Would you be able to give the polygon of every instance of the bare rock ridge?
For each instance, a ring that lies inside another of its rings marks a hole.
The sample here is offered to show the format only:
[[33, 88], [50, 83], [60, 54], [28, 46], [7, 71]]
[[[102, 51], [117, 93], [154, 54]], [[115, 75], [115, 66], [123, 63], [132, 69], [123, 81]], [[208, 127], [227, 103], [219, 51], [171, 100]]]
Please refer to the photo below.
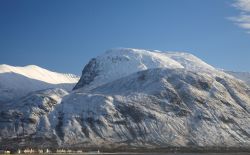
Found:
[[108, 51], [102, 55], [93, 59], [84, 67], [81, 78], [74, 88], [74, 91], [70, 92], [58, 88], [36, 91], [31, 93], [0, 110], [0, 146], [12, 148], [22, 147], [63, 148], [110, 148], [114, 149], [121, 148], [137, 148], [196, 147], [241, 147], [250, 148], [250, 88], [246, 83], [234, 77], [207, 64], [198, 58], [188, 53], [168, 52], [134, 49], [115, 49]]

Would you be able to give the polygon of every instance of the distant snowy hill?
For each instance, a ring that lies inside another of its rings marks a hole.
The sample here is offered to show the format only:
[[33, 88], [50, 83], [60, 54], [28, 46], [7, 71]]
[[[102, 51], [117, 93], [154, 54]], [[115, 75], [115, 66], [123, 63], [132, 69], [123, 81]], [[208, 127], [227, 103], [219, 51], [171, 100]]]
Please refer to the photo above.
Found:
[[0, 149], [7, 148], [15, 149], [20, 147], [25, 148], [69, 148], [76, 149], [80, 148], [89, 149], [117, 149], [138, 148], [142, 149], [153, 148], [183, 147], [192, 149], [197, 147], [212, 148], [250, 148], [250, 87], [245, 83], [222, 71], [218, 70], [192, 55], [187, 53], [169, 52], [135, 49], [115, 49], [108, 51], [102, 55], [93, 59], [84, 67], [81, 78], [72, 92], [57, 88], [35, 91], [21, 98], [13, 104], [0, 109]]
[[70, 91], [79, 79], [80, 78], [75, 75], [71, 74], [65, 74], [53, 72], [34, 65], [31, 65], [23, 67], [17, 67], [6, 65], [0, 65], [0, 103], [7, 102], [14, 99], [24, 96], [33, 91], [34, 91], [51, 88], [61, 88]]

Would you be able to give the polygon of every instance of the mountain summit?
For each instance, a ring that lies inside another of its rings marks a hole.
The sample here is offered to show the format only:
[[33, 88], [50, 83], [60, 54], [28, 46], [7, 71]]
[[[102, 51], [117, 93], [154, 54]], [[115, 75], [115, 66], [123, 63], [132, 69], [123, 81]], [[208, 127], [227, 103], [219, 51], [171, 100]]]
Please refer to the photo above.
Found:
[[75, 89], [83, 88], [85, 90], [89, 90], [97, 87], [109, 82], [139, 71], [141, 71], [153, 68], [160, 68], [177, 69], [183, 68], [187, 70], [213, 72], [217, 71], [213, 67], [207, 64], [198, 58], [188, 53], [172, 52], [162, 52], [155, 50], [132, 49], [128, 48], [122, 48], [120, 49], [112, 49], [107, 51], [102, 55], [96, 58], [93, 58], [85, 67], [82, 72], [82, 75], [80, 80], [74, 88]]

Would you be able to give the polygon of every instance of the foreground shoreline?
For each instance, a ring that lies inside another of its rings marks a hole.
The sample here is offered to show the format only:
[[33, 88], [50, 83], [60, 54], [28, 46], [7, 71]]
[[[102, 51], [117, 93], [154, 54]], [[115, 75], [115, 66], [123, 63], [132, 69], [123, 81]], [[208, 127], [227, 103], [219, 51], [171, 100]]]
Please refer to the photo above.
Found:
[[[43, 154], [52, 155], [75, 154], [79, 155], [90, 154], [154, 154], [177, 153], [181, 153], [179, 154], [186, 153], [235, 153], [246, 153], [250, 153], [250, 147], [198, 147], [170, 147], [166, 148], [112, 148], [86, 148], [82, 149], [76, 148], [69, 148], [65, 150], [70, 150], [73, 152], [57, 153], [56, 150], [51, 149], [51, 152], [47, 153], [46, 152], [42, 153], [38, 153], [36, 148], [35, 150], [34, 148], [35, 152], [29, 153], [17, 153], [17, 151], [13, 149], [10, 149], [10, 153], [6, 153], [9, 154], [17, 154], [21, 155], [32, 154]], [[77, 150], [82, 150], [82, 152], [77, 152]], [[0, 155], [1, 155], [5, 154], [1, 152]]]
[[[117, 154], [126, 155], [158, 155], [163, 154], [170, 155], [174, 154], [178, 155], [186, 155], [190, 154], [191, 155], [195, 154], [214, 155], [222, 154], [223, 155], [227, 154], [231, 155], [249, 155], [250, 152], [245, 152], [239, 151], [241, 152], [143, 152], [112, 152], [106, 152], [94, 153], [90, 152], [80, 153], [26, 153], [28, 154], [23, 153], [19, 154], [15, 153], [11, 153], [11, 154], [16, 155], [28, 155], [26, 154], [33, 155], [43, 154], [48, 155], [62, 155], [66, 154], [73, 155], [96, 155], [100, 154], [107, 155], [119, 155]], [[4, 154], [0, 153], [0, 155], [7, 155], [5, 154]]]

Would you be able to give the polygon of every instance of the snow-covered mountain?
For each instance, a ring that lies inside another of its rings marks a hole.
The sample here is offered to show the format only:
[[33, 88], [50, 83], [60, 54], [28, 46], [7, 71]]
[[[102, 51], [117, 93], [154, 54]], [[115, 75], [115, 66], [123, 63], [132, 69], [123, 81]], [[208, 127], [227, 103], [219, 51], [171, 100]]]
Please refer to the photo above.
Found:
[[190, 54], [184, 53], [164, 52], [133, 49], [117, 49], [108, 51], [103, 55], [93, 59], [85, 66], [81, 79], [73, 91], [69, 93], [61, 89], [51, 89], [34, 92], [20, 99], [17, 103], [0, 110], [0, 146], [4, 148], [9, 147], [15, 148], [33, 146], [31, 147], [54, 148], [62, 147], [71, 148], [148, 148], [185, 147], [191, 148], [200, 147], [250, 147], [250, 89], [248, 85], [230, 75], [216, 69]]
[[53, 72], [34, 65], [31, 65], [23, 67], [17, 67], [6, 65], [0, 65], [0, 103], [7, 102], [8, 102], [14, 99], [19, 98], [26, 95], [31, 92], [34, 91], [51, 88], [61, 88], [69, 91], [73, 88], [75, 84], [79, 79], [80, 78], [75, 75], [71, 74], [65, 74]]

